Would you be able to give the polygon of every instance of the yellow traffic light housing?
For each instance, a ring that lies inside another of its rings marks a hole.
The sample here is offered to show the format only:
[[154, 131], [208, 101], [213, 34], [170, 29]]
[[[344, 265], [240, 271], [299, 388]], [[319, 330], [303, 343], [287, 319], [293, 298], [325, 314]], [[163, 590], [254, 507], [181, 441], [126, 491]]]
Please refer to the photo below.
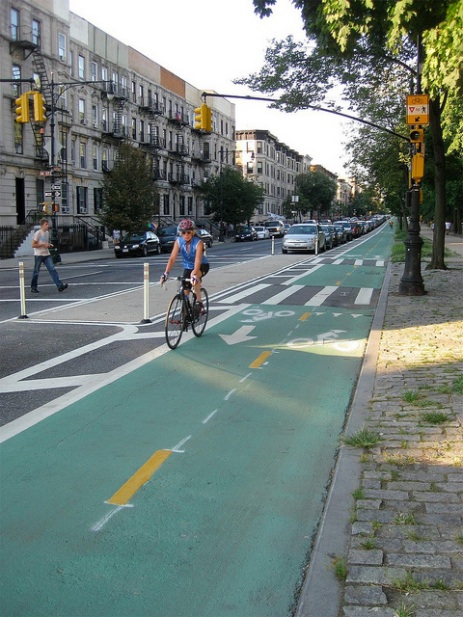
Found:
[[24, 93], [15, 99], [16, 108], [15, 109], [16, 116], [15, 121], [19, 123], [28, 123], [30, 119], [29, 102], [29, 93]]
[[415, 128], [410, 131], [410, 143], [423, 143], [424, 141], [424, 130], [419, 128]]
[[44, 99], [42, 94], [38, 91], [33, 91], [32, 94], [33, 99], [34, 121], [37, 122], [46, 122], [46, 109]]
[[203, 130], [208, 132], [212, 132], [212, 111], [206, 104], [202, 104], [202, 105], [194, 110], [195, 114], [195, 130]]

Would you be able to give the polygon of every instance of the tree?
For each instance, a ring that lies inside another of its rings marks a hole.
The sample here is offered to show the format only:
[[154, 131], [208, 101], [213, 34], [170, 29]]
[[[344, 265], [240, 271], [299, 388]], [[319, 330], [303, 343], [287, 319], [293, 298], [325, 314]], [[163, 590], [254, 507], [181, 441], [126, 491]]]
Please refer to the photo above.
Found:
[[142, 151], [128, 144], [122, 144], [118, 151], [118, 157], [115, 162], [113, 170], [106, 174], [102, 183], [103, 193], [103, 210], [100, 216], [101, 221], [107, 228], [132, 232], [146, 229], [147, 225], [158, 211], [157, 200], [157, 193], [154, 186], [153, 177], [150, 162]]
[[336, 182], [320, 171], [311, 171], [306, 173], [300, 174], [295, 178], [296, 188], [296, 192], [299, 197], [298, 208], [299, 212], [303, 215], [309, 215], [310, 218], [319, 217], [323, 214], [328, 214], [333, 204], [336, 194], [337, 187]]
[[[419, 0], [352, 0], [348, 2], [336, 0], [293, 0], [293, 4], [300, 9], [309, 42], [307, 46], [296, 44], [290, 36], [283, 42], [273, 42], [273, 46], [267, 50], [265, 64], [259, 73], [236, 82], [248, 84], [252, 89], [267, 93], [280, 93], [279, 103], [273, 105], [287, 111], [310, 108], [317, 104], [336, 109], [336, 103], [326, 99], [334, 84], [341, 83], [349, 90], [351, 109], [358, 110], [358, 102], [378, 95], [378, 89], [369, 89], [370, 79], [377, 83], [379, 75], [383, 80], [383, 90], [387, 90], [389, 76], [395, 67], [401, 67], [404, 75], [409, 80], [408, 91], [421, 91], [421, 85], [430, 95], [430, 129], [434, 153], [434, 175], [436, 192], [434, 249], [431, 268], [444, 268], [445, 156], [444, 138], [448, 139], [448, 150], [462, 153], [463, 118], [461, 111], [463, 76], [461, 61], [463, 50], [463, 3], [459, 0], [441, 0], [437, 2], [423, 2]], [[255, 11], [262, 17], [270, 15], [276, 0], [254, 0]], [[395, 117], [394, 122], [397, 126], [401, 124], [405, 115], [405, 101], [402, 96], [402, 118]], [[415, 68], [423, 59], [424, 63], [421, 77], [417, 75]], [[395, 168], [402, 162], [399, 155]]]
[[239, 171], [231, 167], [223, 167], [220, 174], [212, 176], [203, 184], [202, 189], [206, 203], [207, 214], [212, 214], [214, 221], [236, 225], [250, 221], [258, 205], [262, 203], [264, 196], [264, 191], [260, 186], [243, 178]]

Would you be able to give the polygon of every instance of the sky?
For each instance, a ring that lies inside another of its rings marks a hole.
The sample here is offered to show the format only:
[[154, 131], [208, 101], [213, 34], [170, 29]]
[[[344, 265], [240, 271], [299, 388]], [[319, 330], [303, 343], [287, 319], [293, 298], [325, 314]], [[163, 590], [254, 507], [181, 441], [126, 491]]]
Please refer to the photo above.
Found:
[[[212, 90], [224, 94], [260, 96], [244, 87], [233, 84], [233, 80], [259, 71], [264, 62], [264, 54], [272, 39], [281, 40], [291, 34], [296, 40], [305, 41], [300, 14], [289, 0], [277, 0], [270, 17], [262, 19], [255, 14], [252, 0], [234, 0], [227, 2], [220, 0], [176, 0], [172, 2], [158, 0], [70, 0], [70, 10], [124, 43], [139, 51], [200, 90]], [[341, 177], [346, 177], [345, 163], [347, 159], [344, 150], [344, 129], [349, 126], [349, 121], [321, 111], [307, 110], [289, 114], [268, 108], [266, 102], [231, 99], [235, 104], [237, 130], [254, 129], [268, 130], [280, 141], [301, 154], [311, 156], [314, 164], [319, 164]]]

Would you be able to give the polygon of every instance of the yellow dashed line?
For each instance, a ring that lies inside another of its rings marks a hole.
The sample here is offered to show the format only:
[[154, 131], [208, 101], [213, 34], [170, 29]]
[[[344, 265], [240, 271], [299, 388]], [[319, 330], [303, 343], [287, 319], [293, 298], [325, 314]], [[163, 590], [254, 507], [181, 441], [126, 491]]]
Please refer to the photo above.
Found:
[[133, 495], [138, 491], [140, 487], [148, 481], [154, 473], [173, 452], [170, 450], [160, 450], [155, 452], [153, 456], [108, 500], [107, 503], [120, 506], [126, 505]]
[[259, 368], [272, 353], [271, 351], [265, 351], [260, 354], [249, 366], [249, 368]]

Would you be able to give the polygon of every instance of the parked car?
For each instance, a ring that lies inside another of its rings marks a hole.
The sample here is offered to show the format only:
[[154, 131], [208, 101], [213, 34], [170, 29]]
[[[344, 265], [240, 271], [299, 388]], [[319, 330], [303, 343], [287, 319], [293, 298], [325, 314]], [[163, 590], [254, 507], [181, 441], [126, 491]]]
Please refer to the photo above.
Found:
[[272, 221], [267, 221], [262, 224], [268, 229], [270, 236], [282, 237], [285, 235], [285, 231], [284, 222], [277, 220], [270, 220]]
[[209, 248], [212, 246], [213, 242], [213, 237], [207, 230], [203, 228], [200, 228], [195, 231], [197, 231], [197, 235], [202, 239], [206, 247]]
[[252, 241], [257, 240], [257, 232], [253, 226], [243, 226], [236, 231], [235, 237], [235, 241]]
[[350, 223], [345, 221], [342, 223], [344, 229], [346, 240], [347, 241], [351, 241], [353, 236], [352, 233], [352, 227]]
[[282, 253], [287, 253], [291, 251], [316, 251], [316, 242], [318, 239], [318, 251], [322, 251], [326, 250], [326, 238], [324, 233], [320, 226], [316, 224], [300, 224], [292, 225], [284, 237], [282, 244]]
[[161, 248], [162, 252], [170, 252], [178, 236], [177, 226], [167, 226], [165, 227], [159, 227], [157, 230], [157, 234], [159, 238], [161, 244]]
[[331, 233], [334, 240], [333, 239], [334, 246], [339, 246], [341, 243], [340, 237], [338, 233], [338, 231], [335, 225], [331, 223], [328, 227]]
[[347, 242], [347, 237], [346, 232], [343, 225], [341, 224], [335, 223], [334, 227], [335, 227], [337, 234], [338, 240], [338, 244], [343, 244]]
[[268, 229], [264, 226], [254, 226], [254, 228], [257, 234], [257, 238], [260, 239], [266, 239], [270, 238], [270, 234]]
[[161, 244], [157, 235], [150, 231], [139, 232], [126, 234], [118, 244], [114, 246], [115, 256], [118, 258], [125, 256], [142, 256], [146, 257], [148, 254], [153, 252], [157, 254], [161, 254]]
[[326, 237], [326, 249], [332, 249], [334, 245], [335, 239], [334, 240], [334, 235], [331, 230], [329, 225], [320, 225], [320, 226]]

